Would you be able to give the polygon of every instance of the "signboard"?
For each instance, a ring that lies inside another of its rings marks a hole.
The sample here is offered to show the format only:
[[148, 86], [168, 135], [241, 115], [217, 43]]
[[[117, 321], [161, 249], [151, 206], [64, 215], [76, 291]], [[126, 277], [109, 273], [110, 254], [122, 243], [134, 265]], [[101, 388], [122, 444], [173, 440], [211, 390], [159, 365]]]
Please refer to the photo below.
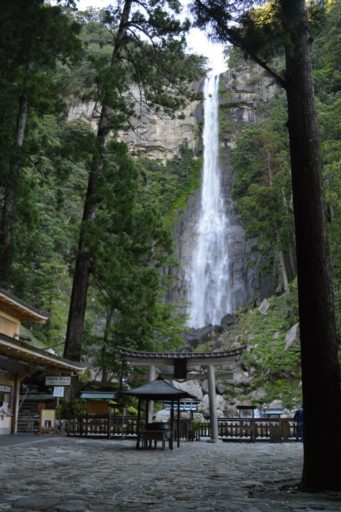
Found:
[[10, 393], [11, 391], [11, 386], [4, 385], [0, 385], [0, 392], [6, 393]]
[[55, 386], [53, 392], [53, 396], [56, 397], [64, 397], [64, 386]]
[[45, 379], [45, 385], [48, 386], [70, 386], [71, 384], [71, 377], [69, 376], [46, 376]]

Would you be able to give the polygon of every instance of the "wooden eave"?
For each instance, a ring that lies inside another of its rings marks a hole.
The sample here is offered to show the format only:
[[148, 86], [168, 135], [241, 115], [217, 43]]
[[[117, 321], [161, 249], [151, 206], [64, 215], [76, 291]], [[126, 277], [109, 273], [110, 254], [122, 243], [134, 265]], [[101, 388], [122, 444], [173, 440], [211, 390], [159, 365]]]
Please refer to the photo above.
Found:
[[49, 369], [60, 370], [71, 373], [85, 371], [86, 365], [80, 362], [72, 361], [31, 346], [27, 343], [21, 342], [0, 333], [0, 355], [7, 357], [10, 359], [39, 367], [48, 367]]
[[26, 321], [34, 323], [45, 323], [48, 319], [48, 315], [44, 314], [36, 309], [32, 307], [27, 305], [19, 299], [5, 291], [0, 288], [0, 309], [21, 321]]

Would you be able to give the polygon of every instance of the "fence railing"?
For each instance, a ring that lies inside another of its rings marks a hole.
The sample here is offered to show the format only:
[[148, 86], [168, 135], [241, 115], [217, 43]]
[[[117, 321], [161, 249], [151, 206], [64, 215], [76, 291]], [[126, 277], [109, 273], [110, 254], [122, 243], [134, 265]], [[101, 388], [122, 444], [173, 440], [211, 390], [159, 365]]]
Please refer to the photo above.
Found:
[[100, 415], [82, 415], [84, 416], [79, 416], [66, 420], [65, 425], [65, 431], [67, 435], [76, 436], [104, 436], [109, 438], [113, 437], [127, 437], [136, 436], [137, 430], [137, 417], [129, 416], [130, 417]]
[[[221, 439], [235, 441], [289, 441], [295, 439], [295, 423], [293, 419], [281, 419], [261, 418], [257, 419], [247, 418], [218, 418], [218, 434]], [[137, 433], [137, 424], [138, 418], [134, 416], [122, 417], [124, 416], [92, 415], [86, 415], [72, 418], [65, 421], [65, 432], [70, 436], [86, 436], [116, 438], [129, 438], [136, 437]], [[211, 431], [209, 422], [204, 422], [200, 423], [189, 420], [181, 420], [180, 423], [179, 435], [180, 439], [195, 440], [200, 440], [200, 438], [210, 437]]]

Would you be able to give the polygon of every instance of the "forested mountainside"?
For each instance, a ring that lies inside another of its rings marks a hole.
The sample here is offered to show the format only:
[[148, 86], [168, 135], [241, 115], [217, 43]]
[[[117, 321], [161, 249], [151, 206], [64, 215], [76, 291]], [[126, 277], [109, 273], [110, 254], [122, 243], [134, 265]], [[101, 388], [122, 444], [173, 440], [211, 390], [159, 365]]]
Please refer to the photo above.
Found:
[[[289, 153], [289, 147], [286, 128], [287, 115], [284, 93], [278, 91], [264, 113], [263, 118], [244, 126], [237, 134], [236, 146], [232, 152], [233, 180], [233, 195], [237, 211], [250, 235], [256, 237], [266, 255], [269, 269], [277, 259], [277, 267], [281, 272], [281, 286], [284, 290], [295, 275], [294, 241]], [[340, 229], [340, 115], [340, 39], [339, 35], [341, 8], [340, 2], [334, 2], [321, 28], [314, 33], [313, 55], [315, 87], [322, 145], [323, 173], [329, 224], [328, 224], [334, 270], [334, 285], [337, 307], [338, 330], [340, 333]], [[257, 68], [251, 65], [250, 81], [257, 81]], [[232, 60], [238, 68], [240, 60], [239, 52], [233, 51]]]
[[[199, 137], [201, 129], [200, 115], [191, 145], [184, 139], [174, 157], [167, 150], [167, 159], [161, 158], [160, 147], [151, 159], [148, 150], [137, 151], [129, 147], [129, 120], [133, 118], [134, 100], [128, 87], [143, 69], [144, 101], [156, 117], [168, 116], [183, 122], [185, 103], [199, 100], [196, 85], [204, 76], [202, 59], [185, 56], [175, 44], [163, 49], [164, 75], [158, 74], [153, 66], [145, 66], [148, 47], [143, 43], [144, 56], [136, 55], [137, 49], [130, 47], [137, 66], [118, 67], [113, 74], [108, 68], [112, 50], [112, 33], [118, 26], [103, 13], [64, 14], [56, 7], [36, 15], [36, 2], [31, 2], [31, 9], [22, 10], [11, 40], [6, 30], [2, 30], [0, 121], [1, 207], [5, 206], [10, 183], [16, 182], [16, 208], [8, 214], [13, 221], [10, 254], [2, 254], [8, 265], [2, 267], [1, 286], [50, 314], [50, 319], [46, 326], [35, 329], [34, 334], [59, 353], [63, 352], [72, 282], [84, 201], [95, 148], [94, 123], [70, 113], [75, 104], [93, 105], [98, 118], [103, 95], [108, 96], [120, 115], [111, 129], [113, 134], [125, 132], [127, 145], [112, 137], [98, 187], [96, 220], [86, 234], [91, 254], [91, 273], [84, 336], [86, 354], [96, 358], [95, 364], [104, 370], [104, 380], [117, 370], [115, 355], [118, 346], [146, 349], [182, 347], [185, 321], [181, 306], [164, 301], [171, 277], [164, 270], [176, 264], [173, 237], [179, 217], [199, 187], [201, 162]], [[258, 116], [243, 123], [221, 116], [221, 143], [223, 147], [227, 131], [232, 135], [227, 150], [232, 170], [232, 182], [235, 210], [251, 241], [262, 255], [260, 272], [273, 275], [274, 288], [281, 294], [295, 278], [294, 240], [285, 102], [281, 92], [277, 91]], [[340, 40], [341, 2], [334, 2], [316, 28], [313, 47], [316, 88], [321, 131], [330, 236], [333, 253], [335, 290], [340, 313], [341, 279], [340, 245], [341, 241], [340, 96]], [[263, 78], [256, 65], [246, 62], [237, 50], [229, 53], [229, 75], [233, 85], [233, 77], [248, 70], [248, 91]], [[297, 307], [287, 307], [280, 336], [297, 321]], [[223, 111], [229, 111], [228, 90], [221, 90]], [[284, 367], [274, 378], [288, 379], [290, 373], [284, 357]], [[273, 340], [274, 332], [257, 333], [265, 342]], [[56, 43], [50, 52], [51, 23]], [[171, 80], [177, 93], [168, 95], [168, 84]], [[25, 28], [29, 20], [32, 27], [28, 41]], [[178, 75], [172, 78], [170, 72], [180, 63]], [[247, 328], [247, 337], [253, 337], [251, 321]], [[231, 336], [226, 336], [222, 343], [231, 345]], [[25, 137], [19, 128], [26, 124]], [[114, 85], [113, 92], [102, 85]], [[39, 33], [39, 48], [34, 45]], [[240, 335], [235, 330], [232, 342]], [[298, 355], [294, 365], [298, 372]]]
[[[5, 215], [15, 193], [15, 207], [3, 218], [2, 241], [2, 286], [50, 314], [50, 320], [40, 334], [59, 354], [63, 352], [71, 289], [84, 202], [87, 192], [88, 180], [98, 148], [94, 126], [98, 122], [100, 107], [105, 99], [113, 114], [106, 128], [112, 131], [101, 179], [96, 184], [96, 201], [100, 206], [86, 236], [91, 253], [91, 276], [84, 339], [89, 345], [107, 340], [111, 348], [118, 344], [151, 347], [157, 342], [174, 343], [179, 339], [181, 322], [172, 320], [174, 313], [163, 301], [164, 285], [160, 270], [172, 255], [171, 222], [174, 208], [184, 203], [189, 190], [197, 187], [200, 165], [186, 144], [179, 144], [176, 158], [166, 161], [133, 160], [127, 148], [115, 135], [128, 130], [136, 101], [130, 92], [139, 87], [139, 107], [148, 108], [149, 112], [176, 118], [183, 117], [182, 108], [195, 97], [192, 84], [203, 77], [203, 59], [185, 55], [179, 24], [151, 4], [149, 13], [152, 32], [160, 37], [153, 47], [144, 42], [136, 46], [134, 39], [126, 45], [124, 58], [114, 69], [110, 68], [112, 48], [119, 22], [115, 17], [115, 12], [63, 13], [59, 7], [41, 6], [41, 2], [23, 3], [17, 2], [4, 13], [2, 51], [1, 140], [1, 204]], [[95, 106], [95, 118], [92, 124], [82, 119], [70, 120], [70, 112], [76, 102]], [[51, 23], [54, 27], [55, 43], [51, 45]], [[27, 36], [27, 25], [31, 27], [29, 40]], [[141, 17], [139, 23], [149, 23]], [[12, 235], [8, 245], [8, 233]]]

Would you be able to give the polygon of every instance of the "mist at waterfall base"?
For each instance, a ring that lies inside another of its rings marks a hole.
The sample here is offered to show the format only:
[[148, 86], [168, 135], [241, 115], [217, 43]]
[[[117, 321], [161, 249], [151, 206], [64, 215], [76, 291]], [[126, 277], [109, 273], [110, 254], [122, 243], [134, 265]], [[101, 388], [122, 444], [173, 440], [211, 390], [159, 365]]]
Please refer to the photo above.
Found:
[[229, 256], [229, 243], [230, 225], [221, 185], [221, 169], [219, 163], [219, 75], [206, 78], [204, 85], [203, 167], [202, 172], [200, 209], [194, 231], [194, 243], [192, 256], [189, 264], [185, 271], [185, 278], [187, 286], [188, 320], [188, 327], [199, 328], [209, 324], [218, 325], [226, 314], [233, 313], [234, 305]]

